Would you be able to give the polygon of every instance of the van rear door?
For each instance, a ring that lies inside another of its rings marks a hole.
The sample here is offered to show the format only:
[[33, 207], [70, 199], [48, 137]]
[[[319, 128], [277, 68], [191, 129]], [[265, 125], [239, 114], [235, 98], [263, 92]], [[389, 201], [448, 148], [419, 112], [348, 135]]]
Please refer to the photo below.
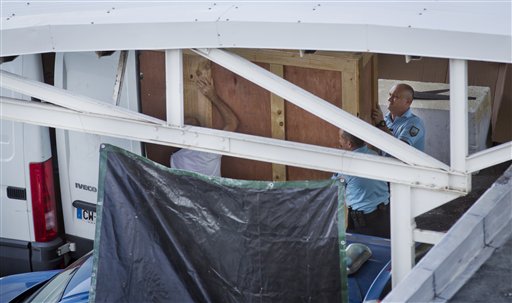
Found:
[[[70, 241], [76, 244], [76, 251], [72, 256], [77, 258], [92, 249], [95, 227], [98, 184], [99, 150], [101, 143], [107, 143], [118, 146], [137, 154], [141, 154], [141, 146], [140, 142], [73, 131], [57, 130], [56, 134], [63, 215], [66, 237]], [[119, 63], [120, 52], [118, 51], [108, 56], [100, 56], [94, 52], [58, 53], [55, 60], [55, 86], [111, 104], [115, 104], [114, 97], [114, 90]], [[135, 51], [130, 51], [127, 56], [124, 80], [121, 86], [119, 106], [135, 111], [139, 111], [136, 64]]]
[[[62, 263], [63, 257], [57, 255], [57, 249], [63, 242], [59, 236], [57, 212], [53, 184], [52, 158], [49, 128], [5, 120], [0, 120], [1, 125], [0, 146], [1, 184], [0, 207], [0, 276], [16, 273], [55, 268]], [[11, 62], [4, 62], [0, 67], [1, 69], [33, 80], [42, 81], [43, 77], [41, 59], [40, 55], [19, 56]], [[30, 97], [5, 89], [0, 90], [2, 96], [19, 99], [30, 100]]]

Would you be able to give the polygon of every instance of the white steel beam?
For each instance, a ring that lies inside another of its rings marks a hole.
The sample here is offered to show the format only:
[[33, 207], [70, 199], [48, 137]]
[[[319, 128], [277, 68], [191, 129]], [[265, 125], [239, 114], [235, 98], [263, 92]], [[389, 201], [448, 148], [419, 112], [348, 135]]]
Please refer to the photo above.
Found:
[[44, 103], [22, 101], [9, 98], [1, 97], [1, 109], [0, 117], [4, 119], [109, 136], [118, 137], [158, 144], [184, 147], [243, 158], [333, 172], [343, 172], [351, 175], [405, 184], [411, 186], [450, 191], [458, 195], [467, 194], [467, 178], [464, 174], [452, 173], [437, 169], [410, 166], [395, 159], [384, 157], [368, 155], [312, 145], [205, 128], [188, 126], [182, 128], [170, 126], [163, 123], [159, 125], [138, 120], [102, 115], [87, 113], [81, 113]]
[[414, 240], [417, 242], [432, 244], [437, 244], [446, 233], [444, 232], [440, 232], [428, 230], [414, 229], [413, 233], [414, 235]]
[[166, 109], [167, 123], [174, 126], [183, 127], [184, 123], [184, 108], [183, 77], [183, 70], [182, 49], [177, 49], [175, 50], [166, 50], [165, 55], [166, 88]]
[[450, 75], [450, 157], [451, 169], [455, 171], [462, 172], [466, 172], [466, 158], [468, 154], [468, 107], [467, 103], [468, 97], [467, 91], [468, 87], [467, 72], [467, 60], [450, 59], [449, 63]]
[[[412, 215], [416, 217], [422, 214], [446, 203], [452, 200], [461, 196], [461, 194], [449, 191], [439, 190], [429, 190], [421, 188], [415, 188], [412, 194], [413, 195], [411, 200], [412, 208]], [[471, 184], [470, 176], [466, 175], [467, 184]]]
[[160, 124], [165, 122], [164, 121], [119, 107], [112, 104], [100, 101], [40, 82], [28, 79], [15, 74], [0, 70], [0, 87], [7, 89], [61, 106], [78, 111], [82, 111], [91, 113], [102, 114], [133, 119]]
[[468, 173], [470, 173], [507, 161], [512, 160], [512, 142], [508, 142], [499, 145], [479, 152], [472, 155], [467, 158], [466, 163], [466, 169]]
[[237, 55], [217, 49], [194, 49], [195, 52], [224, 67], [296, 105], [328, 122], [349, 132], [384, 151], [409, 164], [427, 167], [437, 168], [449, 170], [448, 166], [434, 158], [387, 134], [379, 130], [373, 126], [303, 89], [243, 58]]
[[404, 278], [414, 265], [414, 249], [413, 231], [416, 227], [412, 213], [412, 206], [411, 199], [413, 195], [411, 193], [412, 190], [410, 186], [402, 184], [390, 183], [391, 209], [391, 253], [392, 273], [392, 286], [393, 288]]

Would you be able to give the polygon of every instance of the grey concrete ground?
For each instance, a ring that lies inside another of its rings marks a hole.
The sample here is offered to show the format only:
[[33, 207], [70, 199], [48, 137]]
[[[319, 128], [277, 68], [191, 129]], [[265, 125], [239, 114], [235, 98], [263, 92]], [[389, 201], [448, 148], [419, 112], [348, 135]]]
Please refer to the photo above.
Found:
[[449, 302], [457, 303], [462, 302], [512, 303], [512, 237], [510, 237], [506, 243], [501, 247], [495, 250], [493, 254], [458, 292]]
[[[466, 302], [510, 303], [512, 303], [512, 237], [510, 237], [503, 246], [495, 250], [491, 256], [453, 297], [448, 301], [453, 303]], [[419, 228], [440, 231], [447, 231], [473, 204], [503, 173], [512, 164], [512, 160], [508, 162], [485, 169], [472, 177], [472, 191], [467, 195], [450, 202], [416, 218], [416, 223]]]

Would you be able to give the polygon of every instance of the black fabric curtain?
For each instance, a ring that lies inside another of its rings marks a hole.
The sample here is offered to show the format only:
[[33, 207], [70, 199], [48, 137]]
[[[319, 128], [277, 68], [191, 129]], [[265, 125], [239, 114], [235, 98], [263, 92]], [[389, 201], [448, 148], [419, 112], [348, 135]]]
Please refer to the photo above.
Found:
[[212, 177], [168, 168], [113, 146], [103, 145], [101, 149], [98, 206], [93, 272], [90, 299], [94, 302], [342, 302], [347, 295], [344, 250], [338, 243], [344, 243], [343, 218], [343, 186], [337, 181], [272, 182], [246, 181]]

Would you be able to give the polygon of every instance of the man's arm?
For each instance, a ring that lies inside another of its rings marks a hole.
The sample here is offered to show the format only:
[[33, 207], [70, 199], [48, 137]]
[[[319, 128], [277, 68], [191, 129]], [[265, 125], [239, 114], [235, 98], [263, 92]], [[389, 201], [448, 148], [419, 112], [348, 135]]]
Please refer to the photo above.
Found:
[[196, 71], [197, 78], [195, 82], [198, 88], [201, 92], [215, 107], [219, 112], [223, 120], [224, 124], [223, 130], [230, 131], [235, 131], [238, 127], [239, 121], [235, 114], [229, 106], [219, 97], [215, 91], [211, 74], [210, 62], [208, 61], [205, 63], [200, 65]]

